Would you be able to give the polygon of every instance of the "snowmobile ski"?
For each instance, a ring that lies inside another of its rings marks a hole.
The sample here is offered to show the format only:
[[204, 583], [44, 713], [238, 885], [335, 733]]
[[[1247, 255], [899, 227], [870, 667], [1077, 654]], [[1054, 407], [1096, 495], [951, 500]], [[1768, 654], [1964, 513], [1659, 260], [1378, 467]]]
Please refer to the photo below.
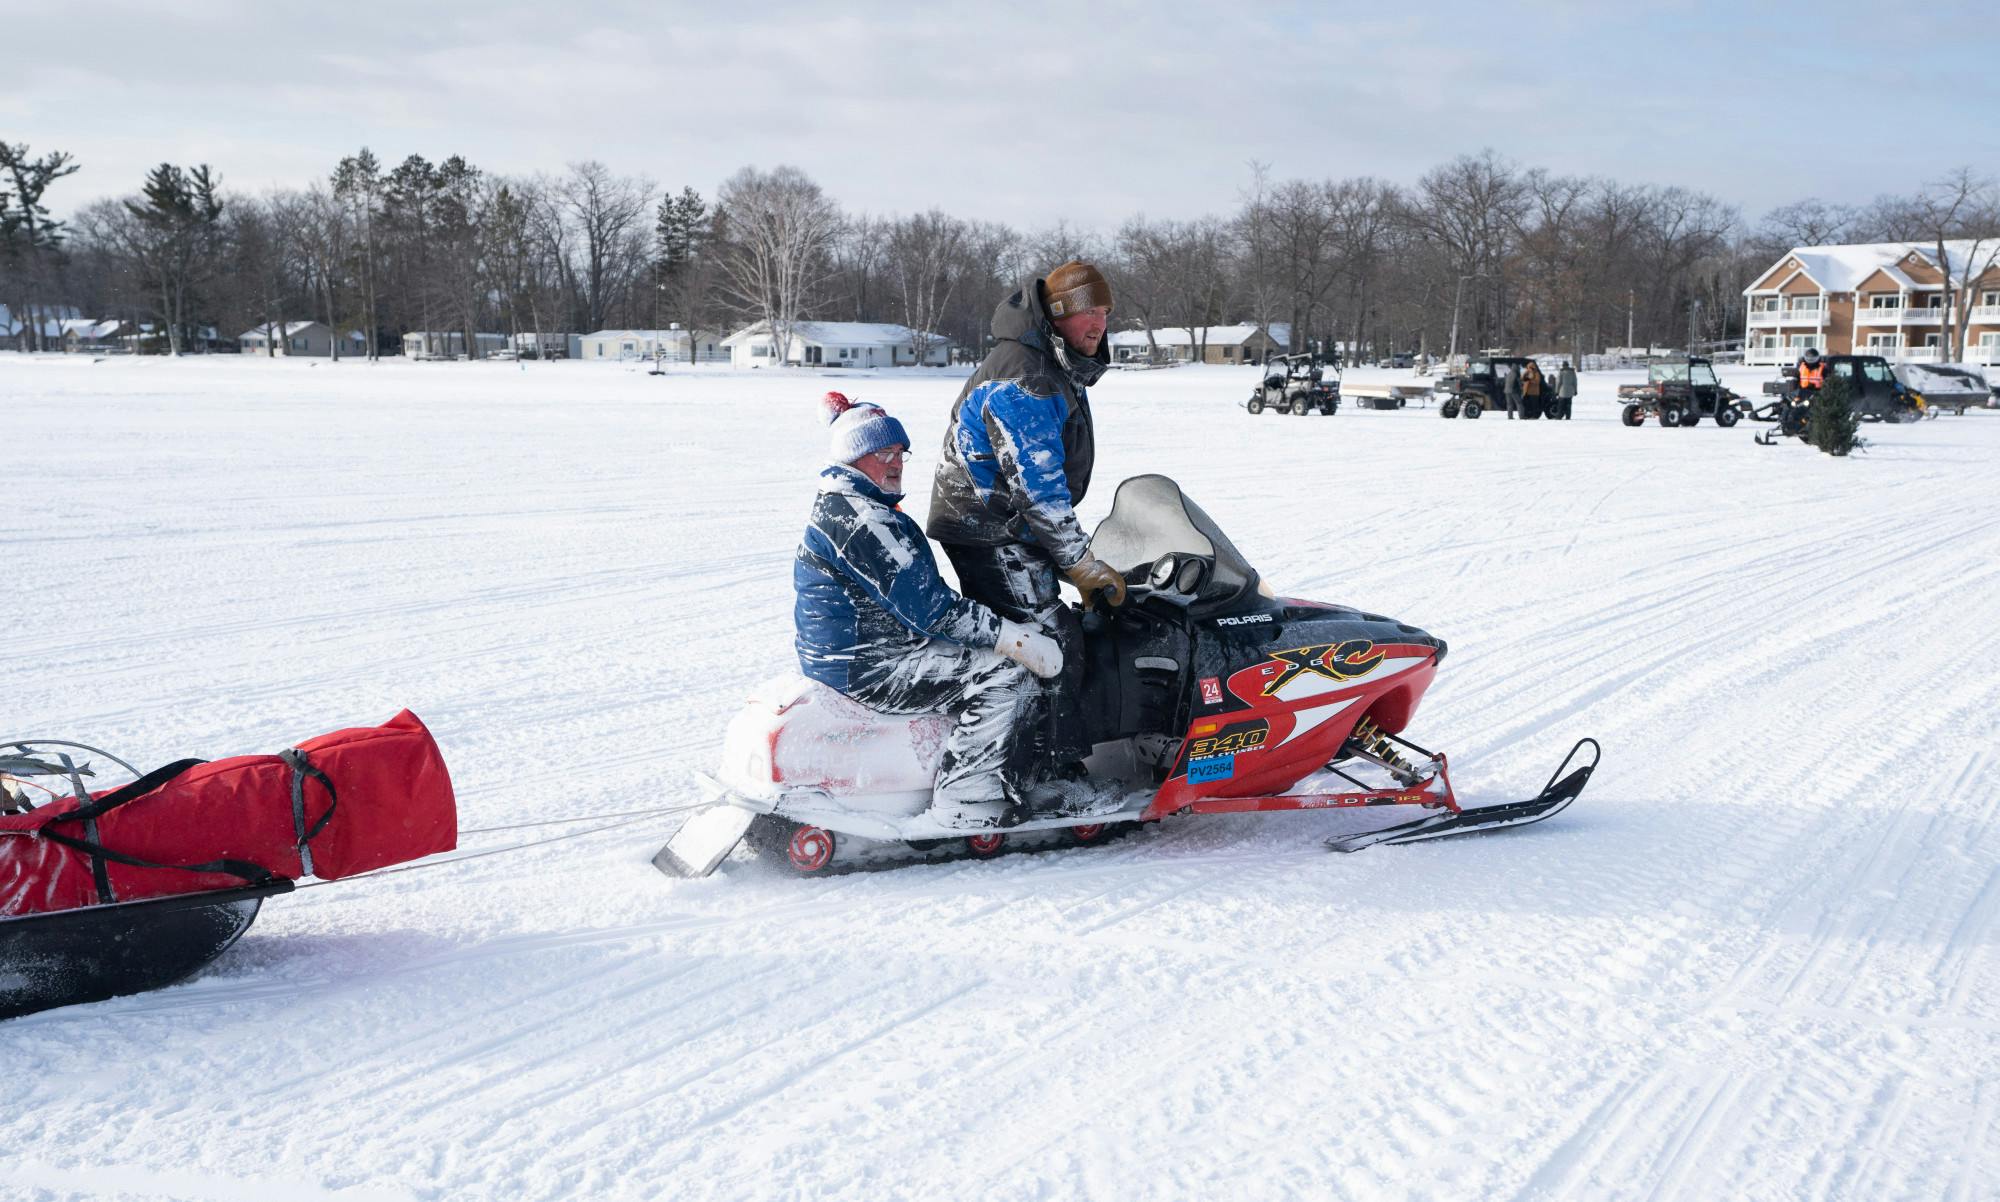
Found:
[[[1326, 847], [1337, 852], [1352, 852], [1379, 844], [1399, 844], [1490, 831], [1536, 823], [1561, 811], [1582, 792], [1599, 761], [1601, 750], [1595, 739], [1585, 737], [1574, 746], [1538, 795], [1526, 800], [1473, 807], [1429, 816], [1377, 830], [1327, 839]], [[1586, 745], [1590, 748], [1590, 762], [1565, 773]]]

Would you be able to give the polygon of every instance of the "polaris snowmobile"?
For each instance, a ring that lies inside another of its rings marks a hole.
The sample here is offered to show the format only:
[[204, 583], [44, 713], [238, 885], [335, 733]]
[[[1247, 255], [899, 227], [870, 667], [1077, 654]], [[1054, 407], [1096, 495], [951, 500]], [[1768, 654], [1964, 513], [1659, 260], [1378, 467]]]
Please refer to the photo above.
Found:
[[1599, 758], [1595, 740], [1580, 739], [1535, 798], [1503, 804], [1461, 807], [1449, 779], [1446, 758], [1402, 737], [1447, 650], [1444, 642], [1416, 627], [1355, 609], [1275, 596], [1213, 521], [1166, 476], [1126, 479], [1092, 538], [1092, 553], [1128, 577], [1128, 599], [1122, 607], [1085, 612], [1084, 716], [1094, 749], [1084, 767], [1099, 788], [1096, 804], [998, 829], [968, 831], [944, 825], [928, 811], [933, 777], [950, 716], [886, 716], [796, 674], [766, 683], [727, 727], [719, 773], [708, 780], [712, 803], [695, 813], [653, 859], [668, 876], [706, 877], [742, 842], [802, 874], [1101, 842], [1143, 823], [1184, 815], [1412, 805], [1432, 812], [1409, 822], [1326, 840], [1333, 851], [1423, 840], [1538, 822], [1562, 810], [1582, 792]]

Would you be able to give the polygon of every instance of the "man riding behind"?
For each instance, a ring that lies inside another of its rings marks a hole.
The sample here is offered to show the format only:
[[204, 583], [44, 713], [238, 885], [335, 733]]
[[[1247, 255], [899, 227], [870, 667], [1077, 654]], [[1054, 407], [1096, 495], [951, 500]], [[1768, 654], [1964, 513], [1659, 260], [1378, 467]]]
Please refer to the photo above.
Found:
[[[1095, 266], [1071, 260], [1040, 278], [1031, 278], [997, 307], [991, 328], [997, 343], [965, 386], [956, 402], [934, 478], [927, 532], [946, 549], [965, 594], [1019, 624], [1052, 623], [1067, 670], [1039, 687], [1024, 771], [1045, 779], [1080, 775], [1080, 762], [1090, 749], [1077, 703], [1081, 684], [1081, 626], [1073, 612], [1059, 603], [1059, 578], [1067, 578], [1087, 598], [1101, 590], [1113, 606], [1123, 603], [1126, 586], [1115, 570], [1093, 557], [1075, 511], [1089, 485], [1096, 445], [1087, 392], [1110, 362], [1105, 336], [1112, 299], [1110, 286]], [[1068, 804], [1045, 791], [1036, 806]]]
[[949, 826], [976, 827], [1002, 824], [1022, 783], [1016, 779], [1017, 746], [1037, 694], [1035, 677], [1053, 677], [1063, 670], [1063, 652], [1049, 635], [952, 592], [942, 579], [928, 543], [914, 521], [898, 509], [909, 440], [901, 424], [877, 405], [854, 403], [840, 393], [828, 393], [823, 402], [832, 428], [829, 461], [794, 563], [796, 646], [803, 674], [876, 710], [892, 714], [948, 713], [956, 717], [937, 768], [931, 811]]

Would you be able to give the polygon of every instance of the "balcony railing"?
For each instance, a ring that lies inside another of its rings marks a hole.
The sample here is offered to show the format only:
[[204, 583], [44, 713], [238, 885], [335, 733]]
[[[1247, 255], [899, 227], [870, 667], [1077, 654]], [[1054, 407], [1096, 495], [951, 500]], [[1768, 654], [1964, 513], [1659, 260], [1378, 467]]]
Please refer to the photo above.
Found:
[[1985, 342], [1975, 344], [1968, 348], [1965, 361], [1975, 364], [1984, 365], [2000, 365], [2000, 343]]
[[1971, 311], [1971, 321], [1975, 323], [2000, 324], [2000, 305], [1983, 305], [1974, 307]]
[[1821, 324], [1822, 310], [1801, 308], [1772, 311], [1752, 311], [1749, 315], [1749, 326], [1769, 327], [1792, 325], [1807, 325], [1816, 326]]
[[1941, 360], [1941, 348], [1934, 346], [1912, 346], [1870, 344], [1857, 347], [1856, 354], [1877, 355], [1897, 362], [1937, 362]]
[[1864, 308], [1856, 310], [1854, 321], [1857, 326], [1936, 325], [1941, 324], [1943, 313], [1942, 309], [1913, 307], [1892, 308]]
[[1793, 347], [1759, 347], [1753, 346], [1745, 349], [1743, 363], [1748, 366], [1780, 366], [1796, 363], [1803, 352], [1803, 348]]

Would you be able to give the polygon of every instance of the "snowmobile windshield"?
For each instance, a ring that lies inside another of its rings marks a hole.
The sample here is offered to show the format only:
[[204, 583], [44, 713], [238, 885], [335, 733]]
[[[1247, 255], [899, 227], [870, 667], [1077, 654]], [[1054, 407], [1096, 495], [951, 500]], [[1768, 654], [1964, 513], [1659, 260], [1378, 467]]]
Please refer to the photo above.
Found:
[[1162, 475], [1145, 475], [1124, 480], [1118, 487], [1110, 514], [1096, 527], [1091, 540], [1091, 553], [1133, 581], [1146, 581], [1156, 563], [1166, 557], [1192, 557], [1212, 561], [1193, 591], [1189, 611], [1198, 617], [1221, 612], [1257, 591], [1259, 576], [1204, 511], [1182, 493], [1176, 482]]

